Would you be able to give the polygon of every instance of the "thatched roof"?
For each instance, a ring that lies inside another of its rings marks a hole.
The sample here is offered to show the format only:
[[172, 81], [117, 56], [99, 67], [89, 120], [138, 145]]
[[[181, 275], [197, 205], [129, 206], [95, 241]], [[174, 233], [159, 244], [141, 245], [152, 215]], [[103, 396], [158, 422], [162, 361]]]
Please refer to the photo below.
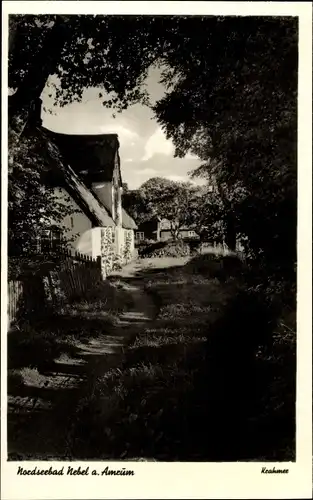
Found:
[[74, 135], [58, 133], [45, 129], [45, 133], [50, 139], [59, 149], [65, 161], [83, 181], [88, 188], [93, 182], [108, 182], [112, 181], [114, 168], [117, 159], [119, 165], [119, 143], [117, 134], [80, 135]]
[[135, 222], [132, 218], [126, 211], [123, 207], [122, 209], [122, 224], [123, 228], [128, 229], [137, 229], [137, 226]]
[[[43, 140], [44, 148], [48, 154], [48, 161], [52, 163], [50, 178], [54, 184], [65, 188], [83, 211], [95, 225], [115, 227], [111, 211], [110, 200], [100, 199], [91, 188], [91, 183], [99, 181], [104, 182], [112, 182], [115, 159], [119, 145], [117, 135], [112, 134], [108, 135], [91, 136], [81, 135], [77, 136], [55, 133], [40, 126], [39, 132]], [[122, 226], [126, 229], [137, 229], [137, 224], [122, 207]], [[79, 171], [84, 165], [85, 171]]]
[[50, 173], [50, 178], [55, 185], [59, 187], [64, 187], [80, 208], [88, 217], [95, 226], [108, 227], [114, 227], [115, 223], [104, 206], [99, 201], [95, 195], [86, 186], [80, 178], [69, 165], [64, 165], [64, 160], [57, 146], [50, 138], [49, 134], [46, 133], [46, 129], [40, 128], [38, 131], [42, 138], [42, 153], [47, 156], [51, 163], [52, 169]]

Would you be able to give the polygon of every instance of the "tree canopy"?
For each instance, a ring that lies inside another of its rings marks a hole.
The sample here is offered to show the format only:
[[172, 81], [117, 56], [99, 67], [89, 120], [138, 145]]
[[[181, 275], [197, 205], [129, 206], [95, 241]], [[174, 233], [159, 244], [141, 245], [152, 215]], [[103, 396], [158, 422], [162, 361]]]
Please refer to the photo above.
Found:
[[36, 244], [45, 231], [55, 226], [65, 234], [66, 229], [63, 225], [64, 216], [73, 214], [74, 210], [68, 202], [69, 198], [61, 199], [53, 188], [45, 185], [44, 177], [49, 169], [51, 160], [44, 151], [41, 136], [33, 131], [33, 133], [22, 136], [14, 149], [15, 169], [9, 173], [8, 184], [8, 232], [9, 254], [31, 254], [37, 252]]
[[169, 88], [167, 94], [154, 108], [158, 119], [165, 129], [168, 138], [173, 139], [177, 156], [183, 156], [188, 150], [198, 155], [204, 164], [193, 174], [203, 176], [216, 186], [223, 204], [226, 221], [226, 234], [232, 247], [237, 233], [248, 237], [249, 249], [256, 256], [262, 256], [276, 264], [295, 262], [296, 250], [296, 192], [297, 170], [296, 153], [297, 93], [297, 20], [289, 18], [227, 18], [216, 20], [216, 30], [211, 30], [207, 47], [198, 52], [196, 43], [190, 45], [190, 58], [184, 62], [179, 55], [173, 54], [171, 61], [176, 82], [173, 86], [173, 75], [167, 80]]
[[139, 224], [155, 217], [167, 220], [173, 238], [177, 238], [180, 229], [184, 227], [193, 228], [199, 236], [214, 241], [221, 240], [224, 234], [222, 221], [223, 219], [223, 208], [219, 195], [209, 186], [198, 186], [188, 182], [178, 182], [165, 178], [159, 177], [155, 177], [146, 181], [137, 190], [128, 190], [123, 193], [123, 205], [136, 221]]
[[179, 232], [184, 226], [190, 226], [193, 222], [191, 217], [192, 209], [192, 204], [196, 193], [196, 189], [191, 183], [183, 182], [175, 182], [165, 178], [160, 178], [156, 177], [148, 180], [141, 186], [140, 190], [151, 212], [161, 218], [169, 221], [171, 234], [175, 240], [178, 236]]

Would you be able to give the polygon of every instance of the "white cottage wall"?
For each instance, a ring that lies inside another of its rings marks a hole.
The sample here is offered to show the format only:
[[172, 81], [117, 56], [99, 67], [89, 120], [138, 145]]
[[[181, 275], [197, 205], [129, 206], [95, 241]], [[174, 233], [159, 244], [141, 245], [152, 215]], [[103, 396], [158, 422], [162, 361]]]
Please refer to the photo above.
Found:
[[[98, 237], [93, 235], [94, 231], [92, 224], [88, 217], [82, 211], [74, 200], [69, 195], [64, 188], [55, 188], [55, 194], [58, 198], [60, 203], [63, 203], [66, 207], [70, 207], [73, 211], [71, 215], [66, 215], [61, 224], [64, 226], [66, 232], [65, 236], [73, 250], [94, 257], [98, 256], [95, 253], [97, 247], [96, 242]], [[100, 235], [99, 238], [99, 251], [98, 255], [100, 255]]]

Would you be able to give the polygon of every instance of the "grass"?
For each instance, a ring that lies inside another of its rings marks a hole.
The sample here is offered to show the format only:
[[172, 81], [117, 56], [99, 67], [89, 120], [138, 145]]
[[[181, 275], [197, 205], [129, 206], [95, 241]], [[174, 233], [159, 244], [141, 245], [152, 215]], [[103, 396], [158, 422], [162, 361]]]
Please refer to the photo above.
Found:
[[[117, 323], [120, 312], [127, 311], [132, 305], [132, 297], [117, 284], [105, 282], [95, 289], [89, 297], [65, 306], [50, 316], [35, 319], [31, 322], [23, 321], [8, 334], [8, 447], [10, 459], [15, 459], [17, 453], [21, 453], [22, 460], [27, 455], [30, 459], [46, 457], [48, 453], [57, 459], [61, 453], [63, 457], [66, 453], [68, 429], [72, 424], [71, 419], [77, 403], [81, 396], [81, 384], [92, 378], [99, 359], [103, 360], [106, 355], [97, 352], [97, 346], [105, 338], [110, 345], [106, 348], [108, 352], [120, 352], [115, 336], [118, 328]], [[114, 354], [109, 357], [114, 358]]]
[[123, 366], [99, 378], [95, 392], [83, 403], [78, 421], [85, 421], [84, 428], [79, 430], [80, 439], [75, 440], [74, 455], [80, 458], [121, 458], [134, 459], [138, 457], [160, 460], [204, 460], [208, 458], [205, 436], [201, 435], [206, 424], [207, 407], [206, 380], [206, 345], [208, 317], [222, 304], [230, 292], [216, 280], [194, 275], [181, 266], [173, 269], [149, 269], [144, 276], [146, 291], [158, 297], [159, 313], [155, 322], [141, 331], [130, 345], [126, 353]]
[[[42, 318], [32, 318], [31, 322], [22, 318], [10, 334], [9, 337], [9, 357], [16, 355], [18, 348], [14, 341], [17, 340], [21, 348], [26, 349], [29, 344], [34, 351], [45, 351], [49, 348], [49, 344], [53, 350], [57, 344], [64, 343], [72, 346], [75, 339], [80, 341], [85, 339], [96, 333], [107, 333], [110, 328], [115, 324], [119, 314], [124, 311], [130, 309], [133, 303], [132, 298], [128, 292], [118, 283], [106, 281], [102, 283], [89, 292], [87, 296], [82, 299], [60, 306], [57, 311], [49, 311], [49, 314]], [[25, 363], [27, 363], [27, 357], [25, 356]]]
[[[257, 324], [262, 322], [255, 310], [256, 316], [251, 318], [245, 309], [239, 292], [243, 282], [233, 276], [226, 279], [223, 263], [198, 258], [186, 264], [163, 269], [161, 262], [142, 273], [146, 289], [158, 301], [159, 313], [155, 322], [143, 329], [129, 346], [122, 366], [98, 378], [94, 392], [83, 401], [76, 420], [81, 422], [72, 451], [74, 456], [81, 459], [112, 459], [176, 461], [294, 460], [294, 421], [295, 337], [291, 319], [287, 318], [278, 323], [271, 347], [259, 345]], [[250, 342], [248, 335], [258, 340]]]
[[132, 300], [126, 290], [128, 284], [139, 279], [159, 308], [156, 320], [144, 325], [130, 343], [119, 366], [101, 370], [103, 358], [99, 359], [100, 367], [84, 392], [79, 395], [79, 404], [71, 415], [71, 436], [69, 440], [69, 456], [73, 459], [105, 460], [110, 459], [177, 461], [294, 460], [295, 355], [296, 351], [295, 316], [293, 309], [286, 308], [276, 322], [271, 344], [265, 337], [269, 312], [253, 298], [247, 298], [247, 284], [239, 272], [237, 263], [211, 257], [191, 259], [157, 259], [146, 262], [135, 278], [115, 279], [83, 301], [62, 310], [62, 322], [71, 313], [69, 322], [62, 326], [28, 332], [22, 350], [23, 360], [28, 359], [28, 364], [10, 364], [17, 385], [20, 376], [24, 380], [32, 380], [33, 374], [28, 371], [32, 355], [38, 366], [38, 355], [33, 354], [33, 347], [52, 359], [59, 356], [75, 357], [76, 342], [112, 330], [121, 307], [130, 309]]

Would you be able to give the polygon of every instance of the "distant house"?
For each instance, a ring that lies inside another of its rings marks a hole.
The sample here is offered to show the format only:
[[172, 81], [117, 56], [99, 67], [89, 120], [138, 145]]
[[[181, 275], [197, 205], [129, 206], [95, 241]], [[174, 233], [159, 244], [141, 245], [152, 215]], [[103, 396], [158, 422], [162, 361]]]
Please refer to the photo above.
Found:
[[101, 257], [107, 261], [106, 267], [108, 272], [112, 266], [112, 262], [116, 257], [122, 263], [130, 261], [134, 255], [134, 231], [137, 227], [134, 221], [123, 208], [121, 200], [122, 184], [120, 165], [118, 136], [114, 134], [106, 135], [71, 135], [55, 133], [40, 126], [39, 132], [42, 138], [43, 152], [47, 157], [50, 167], [47, 174], [46, 181], [53, 189], [60, 202], [65, 204], [69, 209], [70, 215], [66, 215], [60, 225], [54, 224], [53, 229], [47, 229], [43, 244], [57, 247], [60, 239], [65, 239], [72, 250], [94, 258]]
[[146, 240], [150, 240], [159, 241], [160, 239], [160, 223], [161, 219], [159, 217], [155, 216], [150, 219], [139, 224], [137, 229], [135, 233], [135, 240], [137, 244], [141, 241]]
[[[135, 233], [135, 239], [136, 243], [145, 240], [166, 241], [172, 239], [173, 235], [171, 229], [171, 225], [170, 221], [166, 219], [162, 219], [158, 217], [154, 217], [149, 220], [139, 224], [137, 229]], [[184, 239], [194, 238], [195, 239], [199, 239], [199, 236], [193, 227], [183, 226], [178, 230], [178, 237]]]
[[[169, 240], [173, 238], [173, 234], [171, 230], [171, 222], [166, 219], [162, 219], [159, 224], [160, 226], [160, 241], [164, 241]], [[183, 226], [179, 229], [178, 234], [178, 238], [185, 239], [190, 238], [194, 238], [198, 240], [199, 236], [194, 229], [194, 228], [187, 226]]]

